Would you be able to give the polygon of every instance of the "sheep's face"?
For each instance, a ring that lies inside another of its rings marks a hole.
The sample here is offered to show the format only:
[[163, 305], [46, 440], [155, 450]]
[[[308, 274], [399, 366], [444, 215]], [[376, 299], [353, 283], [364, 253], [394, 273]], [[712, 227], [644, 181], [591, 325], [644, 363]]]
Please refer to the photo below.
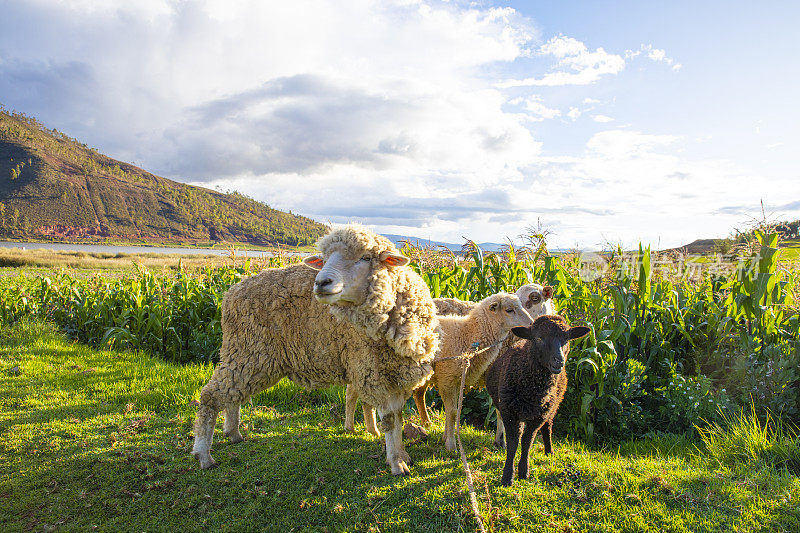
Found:
[[503, 293], [499, 293], [489, 297], [481, 303], [487, 308], [489, 313], [493, 313], [497, 316], [505, 331], [507, 332], [516, 327], [528, 327], [533, 324], [533, 320], [529, 313], [525, 310], [517, 296], [512, 294]]
[[316, 255], [305, 258], [303, 263], [319, 271], [315, 279], [313, 292], [316, 299], [322, 303], [341, 306], [360, 305], [366, 300], [375, 271], [379, 269], [406, 266], [410, 260], [398, 253], [384, 252], [378, 254], [370, 251], [362, 251], [355, 253], [345, 247], [336, 247], [326, 255]]
[[591, 329], [581, 326], [571, 328], [563, 317], [556, 315], [546, 315], [538, 318], [530, 328], [515, 328], [511, 331], [519, 337], [530, 340], [529, 349], [529, 356], [536, 359], [540, 365], [554, 374], [558, 374], [563, 371], [569, 350], [569, 341], [583, 337], [589, 333]]
[[550, 286], [544, 286], [533, 283], [522, 286], [516, 291], [516, 295], [530, 315], [534, 319], [544, 315], [554, 315], [556, 312], [553, 300], [553, 288]]

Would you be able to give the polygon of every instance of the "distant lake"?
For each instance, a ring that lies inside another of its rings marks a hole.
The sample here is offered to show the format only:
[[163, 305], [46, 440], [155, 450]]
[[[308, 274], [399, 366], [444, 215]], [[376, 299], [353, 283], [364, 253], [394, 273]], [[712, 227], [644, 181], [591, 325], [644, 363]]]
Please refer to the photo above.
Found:
[[[154, 246], [135, 246], [91, 244], [47, 243], [15, 242], [0, 241], [0, 248], [21, 248], [28, 250], [43, 249], [61, 251], [78, 251], [92, 253], [106, 253], [115, 254], [119, 253], [134, 254], [156, 253], [161, 254], [206, 255], [210, 254], [224, 256], [229, 254], [228, 249], [220, 248], [211, 249], [205, 248], [160, 247]], [[270, 252], [254, 250], [247, 250], [236, 248], [236, 255], [242, 257], [253, 257], [272, 256]]]

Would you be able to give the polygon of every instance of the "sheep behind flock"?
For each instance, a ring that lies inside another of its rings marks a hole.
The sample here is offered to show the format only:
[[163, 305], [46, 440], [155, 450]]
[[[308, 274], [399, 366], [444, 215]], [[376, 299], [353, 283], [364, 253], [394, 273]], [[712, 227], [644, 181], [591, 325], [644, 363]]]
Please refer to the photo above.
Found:
[[538, 318], [530, 328], [516, 328], [511, 331], [526, 341], [518, 343], [500, 355], [486, 372], [486, 386], [498, 411], [498, 431], [495, 444], [502, 448], [502, 428], [505, 427], [506, 458], [501, 481], [503, 486], [510, 486], [513, 478], [513, 461], [520, 439], [520, 425], [524, 425], [521, 440], [521, 455], [518, 468], [518, 478], [527, 479], [529, 473], [528, 458], [531, 443], [540, 427], [546, 455], [552, 453], [552, 423], [567, 387], [565, 363], [569, 350], [569, 341], [583, 337], [591, 331], [586, 326], [570, 327], [563, 317], [556, 315], [546, 315]]
[[[515, 293], [530, 316], [534, 320], [540, 316], [547, 314], [555, 314], [555, 307], [552, 299], [553, 293], [553, 287], [532, 283], [521, 286]], [[466, 315], [479, 303], [470, 301], [464, 301], [452, 298], [435, 298], [434, 301], [438, 315]], [[345, 430], [353, 432], [355, 427], [354, 423], [355, 413], [358, 396], [354, 388], [348, 385], [346, 390], [345, 411]], [[381, 436], [376, 425], [374, 408], [362, 400], [362, 408], [366, 431], [376, 436]], [[414, 398], [422, 423], [426, 427], [430, 425], [430, 420], [424, 398], [427, 386], [414, 392]], [[508, 335], [500, 351], [507, 349], [518, 339], [512, 335]], [[469, 385], [479, 387], [483, 386], [481, 379]]]
[[386, 439], [387, 462], [395, 475], [408, 474], [410, 459], [402, 445], [402, 408], [412, 391], [426, 381], [432, 372], [432, 358], [438, 347], [437, 319], [430, 293], [422, 278], [407, 267], [409, 260], [399, 253], [391, 241], [360, 226], [351, 225], [333, 230], [319, 241], [320, 256], [307, 257], [304, 262], [319, 272], [302, 265], [264, 271], [231, 287], [222, 302], [222, 322], [223, 338], [219, 362], [210, 380], [202, 389], [196, 421], [193, 452], [204, 469], [217, 465], [210, 453], [215, 422], [219, 412], [225, 410], [224, 432], [233, 443], [243, 440], [239, 428], [241, 403], [285, 377], [304, 387], [313, 388], [350, 383], [364, 400], [377, 407]]

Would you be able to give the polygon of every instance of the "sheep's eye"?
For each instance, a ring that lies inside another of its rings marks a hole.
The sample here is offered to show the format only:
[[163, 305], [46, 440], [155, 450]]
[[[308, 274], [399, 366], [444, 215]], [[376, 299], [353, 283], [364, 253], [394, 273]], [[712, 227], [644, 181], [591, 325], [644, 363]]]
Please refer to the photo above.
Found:
[[512, 308], [508, 308], [507, 310], [506, 308], [507, 313], [514, 314], [515, 312], [516, 311]]
[[537, 295], [535, 296], [533, 296], [532, 299], [533, 303], [539, 303], [541, 299], [541, 297]]
[[371, 260], [371, 256], [369, 255], [365, 255], [360, 259], [363, 261], [369, 261]]

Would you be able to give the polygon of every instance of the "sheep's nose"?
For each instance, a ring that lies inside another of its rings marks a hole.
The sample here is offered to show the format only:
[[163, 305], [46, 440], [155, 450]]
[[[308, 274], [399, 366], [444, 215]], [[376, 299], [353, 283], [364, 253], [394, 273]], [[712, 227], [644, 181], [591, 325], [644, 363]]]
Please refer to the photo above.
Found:
[[331, 285], [334, 281], [329, 277], [325, 277], [327, 278], [319, 279], [315, 280], [315, 289], [319, 290], [324, 288], [327, 286]]

